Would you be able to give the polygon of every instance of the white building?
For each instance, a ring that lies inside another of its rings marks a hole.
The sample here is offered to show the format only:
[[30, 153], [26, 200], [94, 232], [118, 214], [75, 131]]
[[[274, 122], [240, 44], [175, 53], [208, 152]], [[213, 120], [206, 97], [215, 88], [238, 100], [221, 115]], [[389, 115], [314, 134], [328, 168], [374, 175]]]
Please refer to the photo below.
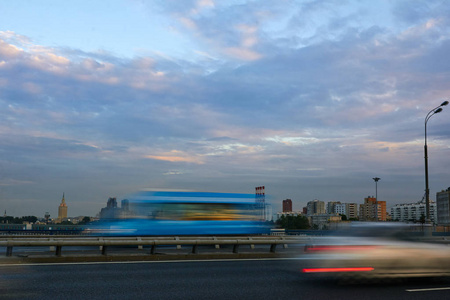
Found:
[[333, 213], [339, 214], [342, 215], [347, 215], [347, 207], [345, 203], [339, 203], [335, 204]]
[[277, 219], [274, 221], [278, 221], [281, 217], [282, 216], [286, 216], [284, 217], [291, 216], [295, 216], [293, 217], [303, 215], [303, 213], [299, 211], [295, 212], [296, 211], [292, 211], [290, 212], [278, 212], [275, 217]]
[[350, 203], [332, 202], [328, 202], [327, 207], [327, 213], [330, 214], [335, 214], [344, 215], [348, 218], [346, 219], [352, 218], [356, 218], [358, 217], [357, 210], [357, 204], [355, 203]]
[[[423, 198], [423, 200], [417, 203], [407, 204], [398, 204], [391, 208], [391, 212], [392, 220], [397, 221], [405, 222], [412, 221], [420, 221], [421, 217], [424, 216], [426, 217], [426, 204]], [[434, 224], [437, 220], [437, 214], [436, 203], [430, 200], [430, 219]]]
[[334, 214], [336, 209], [336, 205], [342, 204], [340, 203], [342, 202], [331, 201], [333, 202], [328, 202], [326, 206], [326, 213], [329, 214]]

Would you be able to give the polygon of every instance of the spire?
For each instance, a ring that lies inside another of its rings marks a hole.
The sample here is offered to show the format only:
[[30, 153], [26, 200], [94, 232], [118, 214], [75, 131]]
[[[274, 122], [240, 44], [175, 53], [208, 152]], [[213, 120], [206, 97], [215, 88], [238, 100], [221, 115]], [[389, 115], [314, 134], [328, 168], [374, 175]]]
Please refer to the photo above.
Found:
[[61, 200], [60, 208], [61, 207], [66, 207], [67, 206], [65, 202], [65, 197], [63, 192], [62, 202]]

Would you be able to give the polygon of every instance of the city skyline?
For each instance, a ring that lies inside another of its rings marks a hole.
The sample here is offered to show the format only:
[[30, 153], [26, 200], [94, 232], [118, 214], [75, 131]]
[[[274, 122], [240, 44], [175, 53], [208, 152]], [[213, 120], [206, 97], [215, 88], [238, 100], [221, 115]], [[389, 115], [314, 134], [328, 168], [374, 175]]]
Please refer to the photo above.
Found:
[[[314, 199], [360, 203], [369, 195], [376, 195], [373, 177], [379, 177], [377, 196], [390, 207], [396, 204], [419, 202], [425, 193], [424, 164], [424, 118], [430, 110], [449, 98], [450, 3], [445, 1], [333, 1], [286, 1], [265, 2], [238, 0], [225, 3], [211, 0], [187, 1], [136, 1], [132, 0], [96, 1], [0, 1], [0, 208], [15, 216], [56, 214], [61, 196], [65, 192], [69, 216], [89, 215], [101, 210], [109, 197], [125, 198], [130, 194], [146, 189], [254, 193], [257, 186], [266, 186], [266, 201], [277, 211], [281, 211], [281, 199], [292, 199], [293, 207], [299, 207]], [[430, 197], [434, 201], [436, 193], [449, 187], [450, 110], [448, 106], [429, 121], [427, 129], [428, 142]]]

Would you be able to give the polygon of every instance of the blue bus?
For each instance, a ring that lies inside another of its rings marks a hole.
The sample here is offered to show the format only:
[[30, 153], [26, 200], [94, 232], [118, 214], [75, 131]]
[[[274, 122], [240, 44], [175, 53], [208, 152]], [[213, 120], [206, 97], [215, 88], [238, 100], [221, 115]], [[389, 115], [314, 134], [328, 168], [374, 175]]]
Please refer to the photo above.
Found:
[[245, 235], [266, 234], [270, 233], [270, 227], [263, 219], [263, 207], [255, 202], [255, 194], [191, 192], [155, 191], [150, 192], [146, 191], [138, 193], [122, 201], [122, 207], [117, 218], [102, 220], [93, 224], [88, 230], [93, 234], [127, 236], [166, 236], [189, 235], [193, 236], [202, 235]]

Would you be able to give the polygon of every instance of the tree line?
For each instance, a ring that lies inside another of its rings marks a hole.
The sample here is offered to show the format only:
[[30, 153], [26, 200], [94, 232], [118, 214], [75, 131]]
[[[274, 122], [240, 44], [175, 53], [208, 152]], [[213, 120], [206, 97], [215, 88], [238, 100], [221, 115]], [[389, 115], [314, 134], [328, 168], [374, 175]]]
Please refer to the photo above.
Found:
[[282, 228], [290, 230], [299, 229], [310, 229], [310, 225], [307, 217], [301, 215], [293, 216], [288, 216], [282, 215], [276, 222], [277, 225]]
[[6, 216], [2, 216], [4, 217], [0, 217], [0, 223], [13, 224], [22, 224], [25, 222], [34, 223], [38, 221], [38, 218], [35, 216], [26, 216], [20, 217]]
[[[0, 217], [0, 224], [22, 224], [26, 222], [31, 223], [35, 223], [39, 220], [38, 217], [34, 216], [12, 217], [14, 216], [2, 216], [4, 217]], [[82, 218], [84, 219], [76, 224], [75, 224], [71, 221], [65, 220], [60, 223], [61, 225], [81, 225], [89, 223], [91, 220], [91, 218], [86, 216], [86, 217]]]

